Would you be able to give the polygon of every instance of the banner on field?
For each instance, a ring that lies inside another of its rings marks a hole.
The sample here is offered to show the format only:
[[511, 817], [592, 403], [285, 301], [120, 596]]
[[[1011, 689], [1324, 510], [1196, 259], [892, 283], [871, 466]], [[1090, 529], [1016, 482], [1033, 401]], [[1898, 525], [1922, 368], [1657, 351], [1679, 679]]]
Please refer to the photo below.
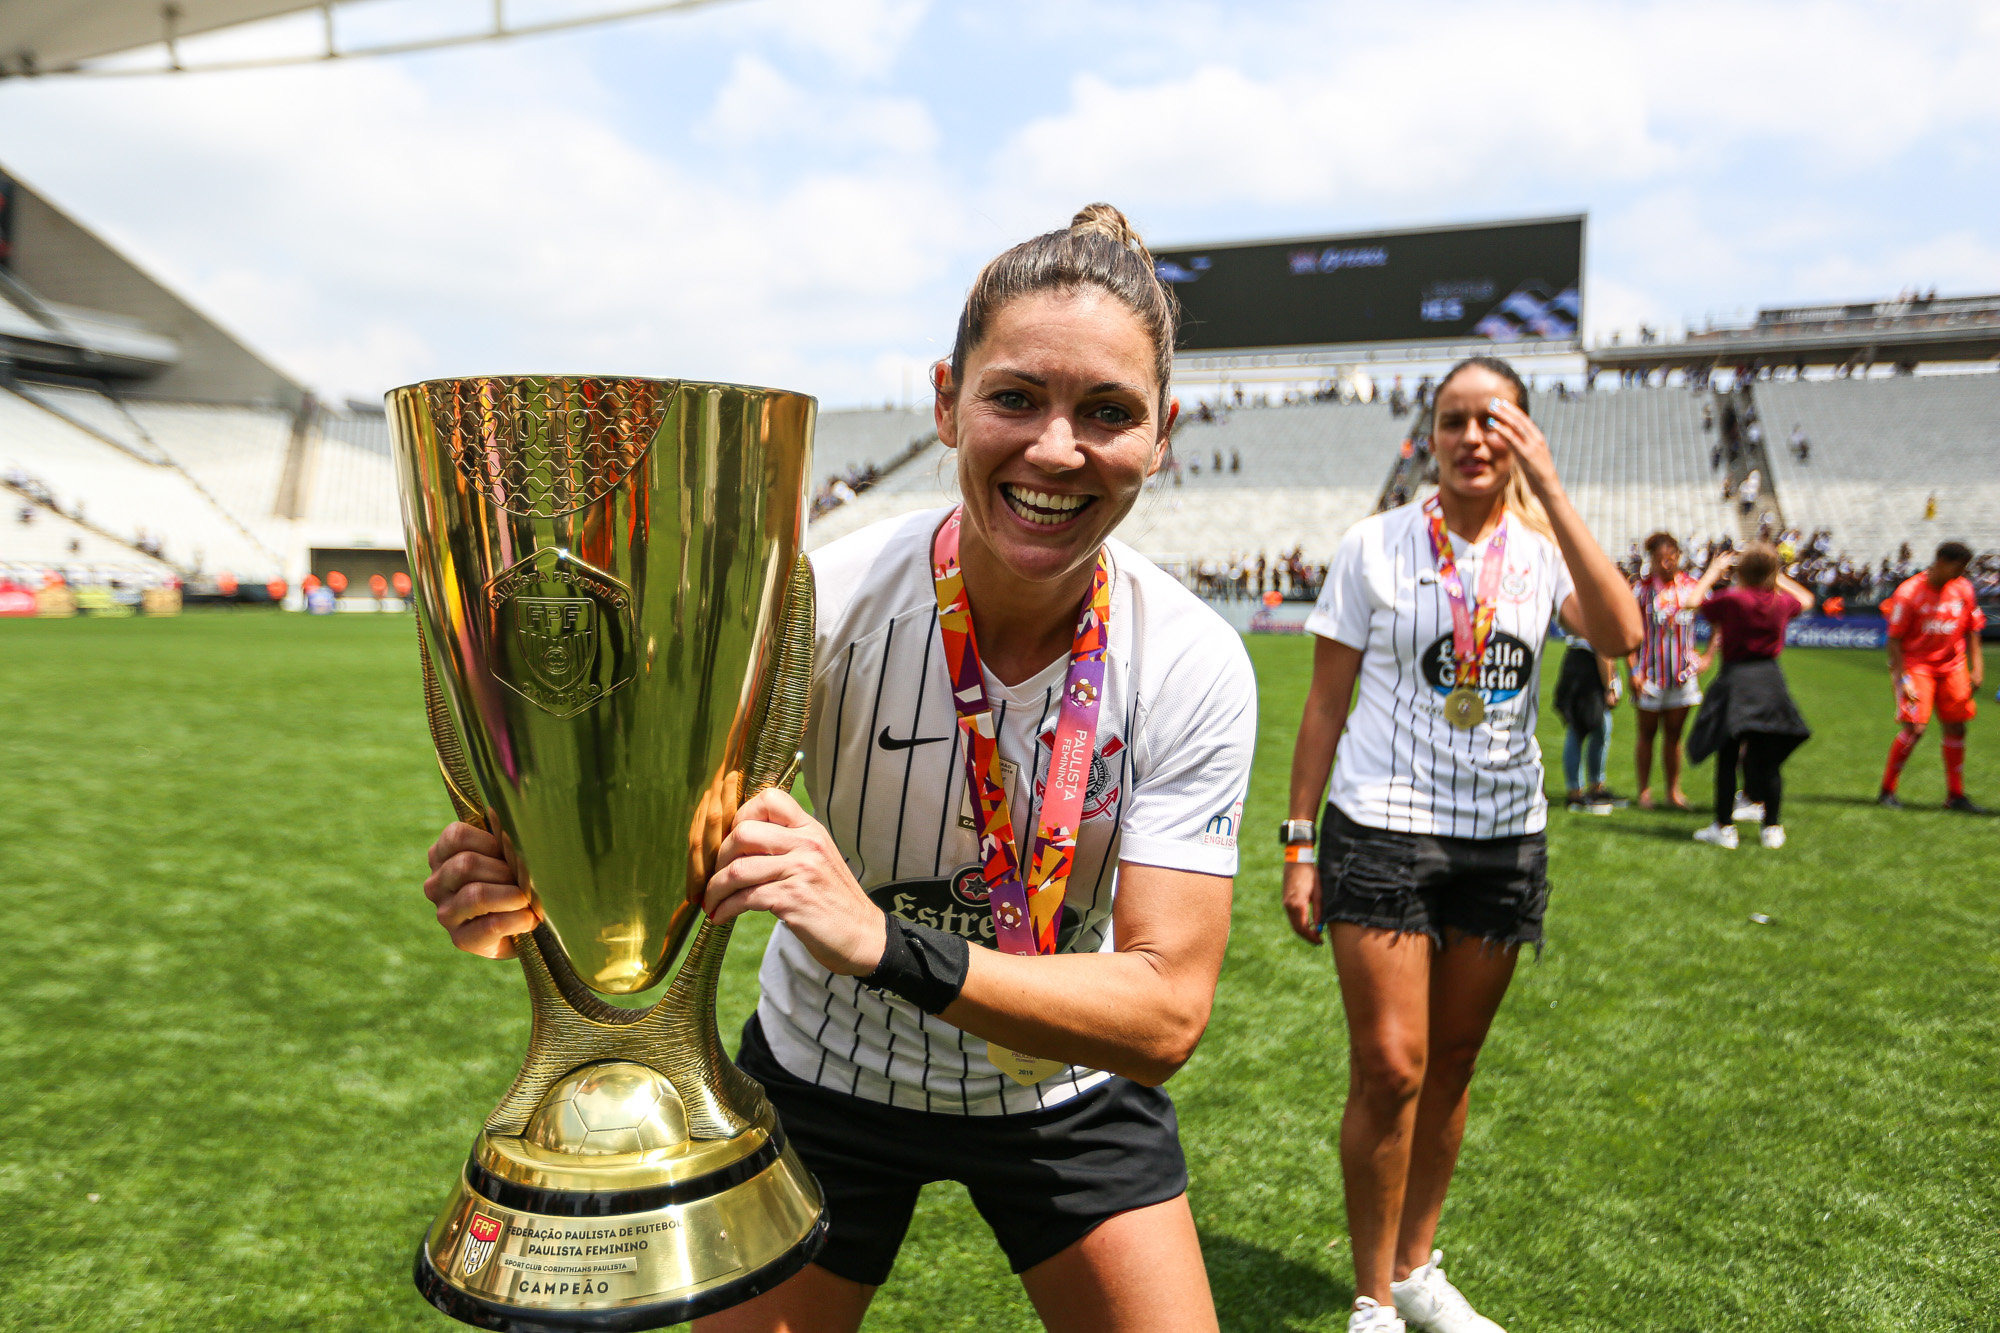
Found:
[[[1817, 614], [1804, 614], [1794, 618], [1787, 626], [1786, 643], [1789, 648], [1849, 648], [1882, 650], [1887, 642], [1886, 619], [1877, 615], [1861, 615], [1834, 617]], [[1711, 628], [1705, 620], [1696, 619], [1695, 638], [1705, 645], [1711, 637]]]

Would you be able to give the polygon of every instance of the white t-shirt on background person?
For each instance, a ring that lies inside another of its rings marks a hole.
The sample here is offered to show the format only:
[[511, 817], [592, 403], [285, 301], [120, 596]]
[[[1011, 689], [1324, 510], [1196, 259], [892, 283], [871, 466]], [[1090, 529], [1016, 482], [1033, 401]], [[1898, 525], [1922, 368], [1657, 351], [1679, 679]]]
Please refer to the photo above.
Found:
[[[934, 510], [873, 525], [814, 552], [817, 622], [805, 774], [816, 817], [830, 830], [858, 881], [885, 911], [992, 947], [993, 935], [931, 575], [931, 539], [948, 510]], [[1256, 683], [1240, 636], [1196, 597], [1130, 547], [1110, 541], [1113, 584], [1104, 687], [1089, 788], [1057, 936], [1063, 952], [1109, 951], [1119, 861], [1231, 877], [1256, 731]], [[1065, 1102], [1109, 1076], [1073, 1067], [1029, 1088], [1006, 1079], [985, 1058], [986, 1043], [900, 999], [830, 973], [781, 922], [775, 928], [760, 969], [760, 1020], [773, 1055], [796, 1077], [875, 1101], [917, 1110], [983, 1115], [1026, 1111]], [[985, 674], [1018, 841], [1031, 839], [1069, 661], [1067, 652], [1031, 679], [1010, 687]]]
[[[1455, 683], [1451, 602], [1437, 575], [1422, 503], [1413, 503], [1364, 519], [1349, 530], [1338, 548], [1306, 630], [1362, 650], [1358, 692], [1336, 751], [1329, 800], [1358, 825], [1396, 831], [1481, 839], [1537, 833], [1547, 824], [1541, 756], [1536, 738], [1541, 650], [1548, 627], [1574, 587], [1557, 546], [1512, 518], [1506, 520], [1505, 566], [1497, 589], [1498, 608], [1481, 671], [1485, 718], [1472, 729], [1456, 729], [1443, 717], [1442, 704]], [[1476, 595], [1492, 540], [1470, 545], [1454, 534], [1451, 547], [1468, 599]]]

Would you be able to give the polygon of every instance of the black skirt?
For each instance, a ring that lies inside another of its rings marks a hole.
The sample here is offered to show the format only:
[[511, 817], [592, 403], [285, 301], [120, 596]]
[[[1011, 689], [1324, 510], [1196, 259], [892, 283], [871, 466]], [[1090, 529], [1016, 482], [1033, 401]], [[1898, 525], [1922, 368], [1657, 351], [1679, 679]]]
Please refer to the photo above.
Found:
[[1791, 696], [1783, 673], [1776, 659], [1751, 659], [1726, 664], [1705, 694], [1687, 741], [1689, 762], [1700, 764], [1726, 744], [1753, 733], [1784, 739], [1780, 760], [1811, 737], [1811, 732]]

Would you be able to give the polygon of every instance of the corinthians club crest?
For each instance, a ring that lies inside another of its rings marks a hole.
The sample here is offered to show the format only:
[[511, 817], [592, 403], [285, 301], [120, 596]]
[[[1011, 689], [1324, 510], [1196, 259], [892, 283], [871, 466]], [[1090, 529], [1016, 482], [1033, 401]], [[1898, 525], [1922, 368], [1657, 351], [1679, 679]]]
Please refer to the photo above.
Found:
[[504, 1230], [503, 1224], [499, 1220], [480, 1212], [474, 1211], [467, 1225], [467, 1234], [461, 1264], [462, 1275], [471, 1278], [485, 1265]]

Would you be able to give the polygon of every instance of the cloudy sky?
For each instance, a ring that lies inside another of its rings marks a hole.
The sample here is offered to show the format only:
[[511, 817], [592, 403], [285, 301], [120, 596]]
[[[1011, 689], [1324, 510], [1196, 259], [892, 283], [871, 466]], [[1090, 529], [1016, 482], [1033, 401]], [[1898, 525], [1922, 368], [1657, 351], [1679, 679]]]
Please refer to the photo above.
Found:
[[[833, 406], [902, 396], [907, 374], [945, 351], [963, 289], [985, 257], [1096, 199], [1111, 199], [1158, 245], [1588, 210], [1587, 316], [1593, 335], [1789, 301], [1875, 297], [1915, 284], [1955, 292], [2000, 290], [2000, 7], [1987, 2], [1801, 3], [1203, 3], [1042, 0], [956, 5], [914, 0], [735, 0], [698, 11], [565, 35], [392, 59], [205, 77], [0, 82], [0, 162], [159, 273], [292, 373], [332, 396], [367, 396], [422, 376], [528, 369], [579, 369], [747, 380], [809, 390]], [[486, 13], [486, 0], [371, 0], [346, 18], [351, 36], [431, 30]]]

